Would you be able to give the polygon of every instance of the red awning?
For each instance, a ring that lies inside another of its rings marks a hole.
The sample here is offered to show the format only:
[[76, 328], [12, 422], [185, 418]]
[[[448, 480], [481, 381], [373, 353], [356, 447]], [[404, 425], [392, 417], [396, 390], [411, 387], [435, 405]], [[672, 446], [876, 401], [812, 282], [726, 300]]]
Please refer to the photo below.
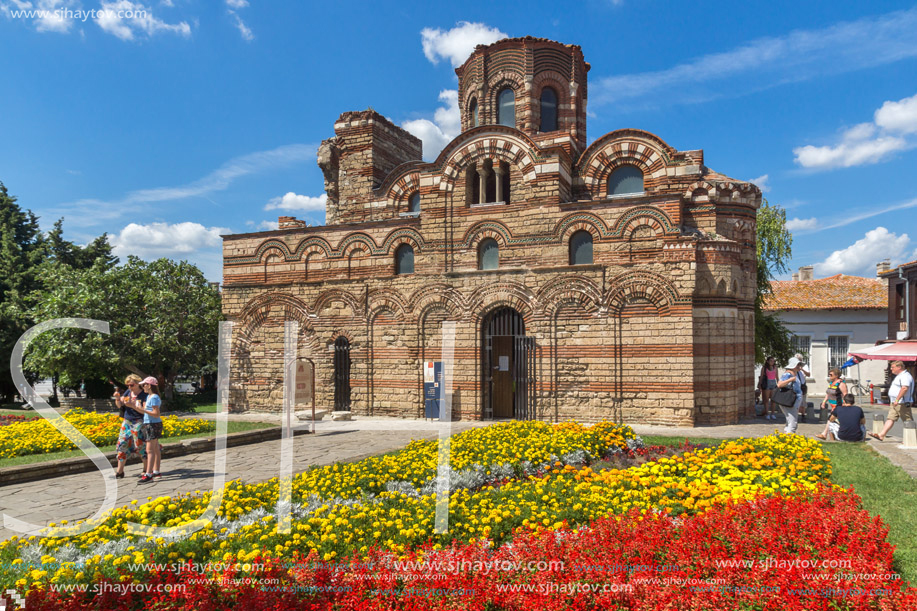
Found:
[[881, 344], [858, 352], [849, 352], [849, 355], [857, 357], [866, 360], [892, 360], [913, 361], [917, 360], [917, 341], [897, 341], [897, 342]]

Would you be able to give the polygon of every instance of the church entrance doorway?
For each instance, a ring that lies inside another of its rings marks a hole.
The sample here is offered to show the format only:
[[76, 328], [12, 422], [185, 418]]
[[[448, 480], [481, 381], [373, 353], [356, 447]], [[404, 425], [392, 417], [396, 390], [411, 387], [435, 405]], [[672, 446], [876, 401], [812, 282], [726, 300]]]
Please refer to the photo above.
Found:
[[535, 373], [535, 347], [534, 338], [526, 337], [524, 320], [517, 310], [509, 307], [503, 307], [495, 310], [485, 317], [483, 325], [482, 360], [482, 369], [484, 396], [484, 419], [533, 419], [535, 415], [534, 377]]
[[351, 398], [350, 375], [351, 366], [350, 351], [350, 343], [346, 337], [341, 336], [336, 339], [334, 346], [334, 411], [350, 411], [351, 407]]

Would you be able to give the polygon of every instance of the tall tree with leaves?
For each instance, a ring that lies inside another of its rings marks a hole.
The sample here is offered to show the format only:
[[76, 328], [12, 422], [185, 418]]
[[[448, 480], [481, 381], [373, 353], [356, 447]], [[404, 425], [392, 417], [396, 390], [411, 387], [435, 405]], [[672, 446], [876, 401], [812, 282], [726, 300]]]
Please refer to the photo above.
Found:
[[119, 259], [112, 254], [112, 248], [106, 232], [85, 246], [81, 247], [63, 238], [63, 218], [55, 222], [54, 227], [47, 235], [48, 262], [65, 265], [78, 269], [87, 269], [93, 267], [99, 260], [105, 268], [110, 268], [116, 265]]
[[47, 266], [43, 272], [43, 288], [34, 295], [32, 314], [39, 320], [66, 317], [83, 317], [109, 321], [110, 335], [74, 329], [48, 331], [34, 340], [26, 355], [26, 367], [42, 375], [60, 374], [62, 385], [87, 377], [120, 378], [127, 372], [155, 376], [161, 380], [164, 399], [170, 400], [175, 379], [179, 374], [197, 374], [214, 366], [216, 361], [218, 326], [221, 316], [221, 299], [218, 291], [209, 284], [201, 271], [190, 263], [162, 259], [149, 263], [130, 256], [126, 265], [110, 268], [99, 258], [90, 269], [77, 269], [67, 266]]
[[45, 257], [45, 240], [40, 230], [37, 217], [30, 211], [23, 210], [16, 202], [16, 198], [9, 195], [7, 188], [0, 181], [0, 396], [3, 402], [10, 402], [17, 391], [10, 375], [9, 356], [16, 342], [32, 324], [25, 298], [39, 287], [39, 268]]
[[761, 364], [769, 356], [775, 356], [778, 362], [786, 362], [794, 353], [789, 332], [776, 314], [764, 310], [765, 301], [772, 292], [771, 281], [776, 274], [788, 272], [787, 262], [791, 257], [792, 235], [786, 228], [786, 217], [785, 210], [778, 206], [772, 206], [764, 199], [764, 204], [757, 212], [757, 281], [755, 305], [755, 362]]

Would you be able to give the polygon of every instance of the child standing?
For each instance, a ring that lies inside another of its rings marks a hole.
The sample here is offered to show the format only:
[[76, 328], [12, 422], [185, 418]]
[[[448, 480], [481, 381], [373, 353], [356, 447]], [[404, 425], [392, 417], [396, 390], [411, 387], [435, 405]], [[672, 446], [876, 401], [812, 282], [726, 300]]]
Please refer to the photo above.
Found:
[[159, 396], [158, 381], [155, 377], [149, 376], [142, 381], [143, 389], [148, 395], [145, 402], [138, 401], [133, 409], [143, 414], [143, 428], [148, 458], [147, 464], [148, 470], [140, 479], [138, 483], [145, 483], [155, 480], [161, 480], [161, 447], [158, 440], [162, 437], [163, 426], [160, 414], [161, 400]]

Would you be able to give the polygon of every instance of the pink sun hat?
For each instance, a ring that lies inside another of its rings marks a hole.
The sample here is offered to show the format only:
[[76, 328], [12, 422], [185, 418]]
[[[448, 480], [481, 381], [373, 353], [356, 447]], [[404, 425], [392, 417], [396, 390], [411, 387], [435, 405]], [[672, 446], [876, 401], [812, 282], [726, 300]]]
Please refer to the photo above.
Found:
[[144, 385], [148, 384], [153, 385], [157, 385], [158, 387], [158, 381], [155, 377], [151, 376], [148, 377], [142, 380], [141, 384]]

